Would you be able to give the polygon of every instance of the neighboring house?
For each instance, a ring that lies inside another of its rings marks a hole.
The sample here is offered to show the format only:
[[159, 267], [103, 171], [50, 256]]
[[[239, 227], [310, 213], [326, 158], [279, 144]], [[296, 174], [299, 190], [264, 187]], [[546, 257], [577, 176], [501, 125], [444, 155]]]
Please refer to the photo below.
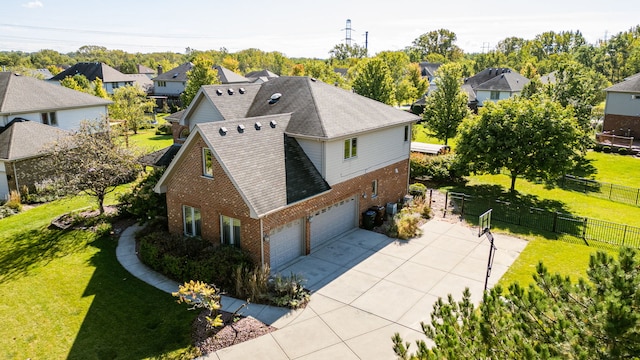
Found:
[[636, 138], [640, 137], [640, 78], [639, 73], [628, 78], [623, 81], [605, 89], [606, 95], [606, 100], [604, 114], [603, 132], [604, 131], [614, 135], [632, 137]]
[[430, 84], [435, 78], [437, 69], [443, 64], [439, 63], [421, 62], [419, 64], [421, 72], [421, 76], [429, 81]]
[[508, 68], [487, 68], [473, 76], [465, 79], [461, 88], [468, 94], [469, 100], [469, 107], [475, 111], [486, 101], [496, 101], [508, 98], [513, 95], [519, 93], [522, 89], [530, 80], [515, 72]]
[[280, 76], [270, 71], [265, 69], [266, 70], [257, 71], [253, 71], [246, 74], [245, 73], [245, 78], [246, 78], [252, 83], [263, 83], [272, 79], [279, 77]]
[[[161, 68], [159, 68], [157, 77], [153, 78], [154, 95], [159, 96], [164, 96], [177, 98], [185, 89], [187, 80], [187, 73], [191, 70], [194, 65], [190, 62], [188, 62], [166, 72], [162, 72]], [[250, 80], [232, 71], [221, 66], [214, 66], [218, 73], [218, 78], [222, 84], [250, 83]]]
[[92, 62], [78, 63], [58, 74], [52, 77], [49, 81], [58, 83], [65, 78], [70, 76], [72, 77], [78, 74], [84, 75], [90, 81], [94, 81], [97, 77], [102, 80], [105, 91], [109, 94], [113, 94], [115, 89], [128, 85], [137, 85], [146, 92], [150, 91], [154, 83], [144, 74], [124, 74], [113, 68], [103, 63]]
[[142, 74], [146, 76], [150, 79], [153, 79], [156, 75], [156, 74], [155, 70], [140, 64], [139, 63], [136, 67], [137, 71], [138, 74]]
[[69, 132], [33, 121], [20, 118], [15, 118], [5, 126], [0, 128], [0, 200], [6, 201], [11, 191], [21, 191], [25, 187], [33, 190], [33, 185], [48, 178], [47, 169], [40, 165], [44, 150], [61, 137], [69, 134]]
[[43, 80], [47, 80], [54, 76], [53, 75], [48, 69], [42, 68], [43, 69], [39, 69], [29, 70], [31, 75], [32, 76]]
[[249, 84], [240, 86], [218, 85], [203, 86], [176, 126], [191, 132], [154, 190], [167, 194], [168, 219], [170, 232], [201, 237], [217, 244], [231, 244], [247, 250], [258, 264], [269, 265], [273, 272], [299, 256], [308, 254], [332, 238], [358, 227], [362, 212], [373, 206], [382, 206], [402, 200], [408, 189], [411, 125], [420, 118], [414, 115], [328, 84], [305, 77], [279, 77], [262, 84]]
[[112, 101], [56, 85], [46, 81], [26, 76], [22, 76], [9, 72], [0, 72], [0, 127], [6, 127], [14, 118], [20, 118], [56, 127], [65, 130], [78, 130], [81, 120], [97, 120], [107, 117], [108, 113], [107, 107]]

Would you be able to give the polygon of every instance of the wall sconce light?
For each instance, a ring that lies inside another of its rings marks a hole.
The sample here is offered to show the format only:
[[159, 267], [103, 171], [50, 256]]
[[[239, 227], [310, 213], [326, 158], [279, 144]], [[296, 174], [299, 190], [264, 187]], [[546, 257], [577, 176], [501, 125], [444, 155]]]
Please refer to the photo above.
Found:
[[309, 215], [307, 218], [309, 223], [313, 222], [313, 216]]
[[398, 169], [396, 167], [395, 169], [395, 173], [397, 174], [398, 173]]
[[362, 197], [366, 199], [367, 197], [366, 193], [364, 193], [363, 192]]
[[267, 233], [265, 236], [264, 234], [264, 241], [268, 243], [270, 241], [270, 237]]

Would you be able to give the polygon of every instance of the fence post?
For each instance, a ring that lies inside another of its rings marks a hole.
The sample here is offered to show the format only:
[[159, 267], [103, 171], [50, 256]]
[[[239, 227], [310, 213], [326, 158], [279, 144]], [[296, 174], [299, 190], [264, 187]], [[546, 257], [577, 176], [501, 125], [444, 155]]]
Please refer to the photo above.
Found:
[[636, 200], [635, 205], [638, 206], [638, 202], [640, 195], [640, 187], [637, 191]]
[[583, 223], [583, 230], [582, 235], [583, 241], [587, 242], [586, 241], [586, 235], [588, 223], [588, 218], [584, 218]]
[[557, 220], [558, 212], [554, 212], [553, 222], [553, 226], [552, 231], [554, 233], [558, 233], [556, 232], [557, 224]]
[[447, 217], [446, 216], [446, 215], [448, 204], [449, 191], [447, 191], [445, 195], [445, 204], [443, 214], [443, 218]]
[[432, 195], [433, 189], [430, 189], [429, 192], [429, 207], [431, 210], [432, 206]]
[[464, 215], [465, 201], [465, 196], [463, 193], [462, 197], [461, 212], [461, 217], [465, 216]]
[[625, 223], [625, 228], [624, 230], [622, 242], [622, 246], [624, 246], [625, 241], [627, 232], [628, 225], [626, 224]]
[[609, 184], [610, 188], [609, 196], [609, 200], [611, 200], [612, 191], [613, 187], [613, 184]]

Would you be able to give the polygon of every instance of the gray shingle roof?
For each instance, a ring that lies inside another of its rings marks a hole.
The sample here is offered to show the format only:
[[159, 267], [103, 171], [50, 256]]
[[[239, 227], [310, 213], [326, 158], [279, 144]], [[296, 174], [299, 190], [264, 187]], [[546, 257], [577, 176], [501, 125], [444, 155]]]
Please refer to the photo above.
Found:
[[[391, 126], [418, 121], [419, 117], [411, 113], [393, 108], [387, 105], [343, 89], [306, 77], [279, 77], [262, 84], [248, 113], [248, 117], [285, 113], [292, 113], [291, 120], [287, 128], [287, 134], [326, 139], [332, 139]], [[276, 93], [282, 94], [277, 102], [270, 104], [269, 99]]]
[[245, 75], [246, 78], [257, 78], [264, 77], [268, 79], [278, 77], [280, 76], [268, 70], [264, 69], [265, 70], [253, 71], [246, 74]]
[[419, 64], [421, 70], [421, 74], [423, 77], [427, 77], [431, 78], [435, 76], [437, 69], [442, 65], [441, 63], [421, 62]]
[[285, 159], [286, 175], [287, 197], [287, 203], [290, 204], [330, 190], [331, 188], [313, 164], [295, 138], [291, 137], [285, 135]]
[[93, 81], [98, 77], [104, 82], [122, 82], [133, 81], [129, 74], [124, 74], [113, 68], [103, 63], [91, 62], [81, 62], [83, 63], [78, 63], [51, 78], [52, 81], [59, 81], [69, 76], [73, 76], [77, 74], [83, 74], [89, 81]]
[[[187, 72], [193, 68], [194, 64], [190, 62], [188, 62], [159, 75], [152, 80], [157, 81], [174, 81], [183, 82], [187, 81]], [[249, 83], [250, 80], [228, 69], [218, 65], [212, 67], [217, 70], [219, 79], [222, 84]]]
[[480, 90], [501, 91], [517, 92], [522, 90], [524, 86], [530, 82], [530, 80], [523, 76], [515, 72], [507, 72], [494, 77], [487, 81], [475, 87], [476, 91]]
[[474, 90], [479, 85], [501, 74], [511, 72], [511, 69], [507, 68], [487, 68], [470, 77], [465, 79], [463, 84], [468, 85]]
[[[210, 85], [202, 86], [201, 90], [215, 105], [225, 119], [245, 118], [260, 88], [260, 84], [226, 84], [224, 85]], [[243, 88], [244, 94], [239, 90]], [[231, 88], [232, 94], [228, 93]]]
[[[284, 131], [290, 118], [290, 114], [281, 114], [272, 116], [198, 124], [196, 128], [210, 146], [212, 151], [249, 206], [254, 216], [260, 217], [272, 211], [287, 205], [287, 184], [285, 164], [285, 150]], [[262, 126], [258, 131], [254, 126], [256, 121], [261, 122]], [[241, 132], [237, 129], [240, 124], [246, 128]], [[220, 132], [223, 126], [227, 130], [224, 135]], [[270, 126], [271, 121], [276, 121], [275, 127]]]
[[640, 93], [640, 76], [634, 76], [636, 75], [630, 77], [626, 80], [609, 87], [604, 90], [606, 91], [615, 92], [636, 93]]
[[30, 157], [38, 155], [56, 140], [71, 133], [55, 127], [23, 119], [16, 118], [5, 127], [0, 129], [0, 159], [11, 160], [16, 160]]
[[0, 72], [0, 114], [38, 112], [105, 105], [112, 104], [110, 100], [105, 99], [50, 83], [49, 82], [26, 76], [20, 76], [7, 72]]

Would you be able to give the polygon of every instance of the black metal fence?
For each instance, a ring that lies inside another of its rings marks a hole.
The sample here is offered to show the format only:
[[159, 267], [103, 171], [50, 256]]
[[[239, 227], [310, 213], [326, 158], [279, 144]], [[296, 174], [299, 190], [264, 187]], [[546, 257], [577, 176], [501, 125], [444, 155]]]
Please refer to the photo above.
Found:
[[462, 193], [448, 192], [445, 208], [445, 213], [455, 213], [464, 216], [479, 216], [489, 209], [493, 209], [492, 214], [492, 221], [497, 221], [552, 233], [568, 235], [581, 239], [588, 245], [592, 242], [598, 242], [616, 246], [628, 246], [640, 249], [640, 228], [632, 226], [545, 210], [540, 208], [519, 206], [508, 202], [475, 197]]
[[565, 175], [560, 183], [560, 186], [565, 189], [582, 192], [588, 195], [603, 198], [608, 200], [632, 205], [636, 206], [640, 206], [640, 189], [592, 180], [571, 175]]

